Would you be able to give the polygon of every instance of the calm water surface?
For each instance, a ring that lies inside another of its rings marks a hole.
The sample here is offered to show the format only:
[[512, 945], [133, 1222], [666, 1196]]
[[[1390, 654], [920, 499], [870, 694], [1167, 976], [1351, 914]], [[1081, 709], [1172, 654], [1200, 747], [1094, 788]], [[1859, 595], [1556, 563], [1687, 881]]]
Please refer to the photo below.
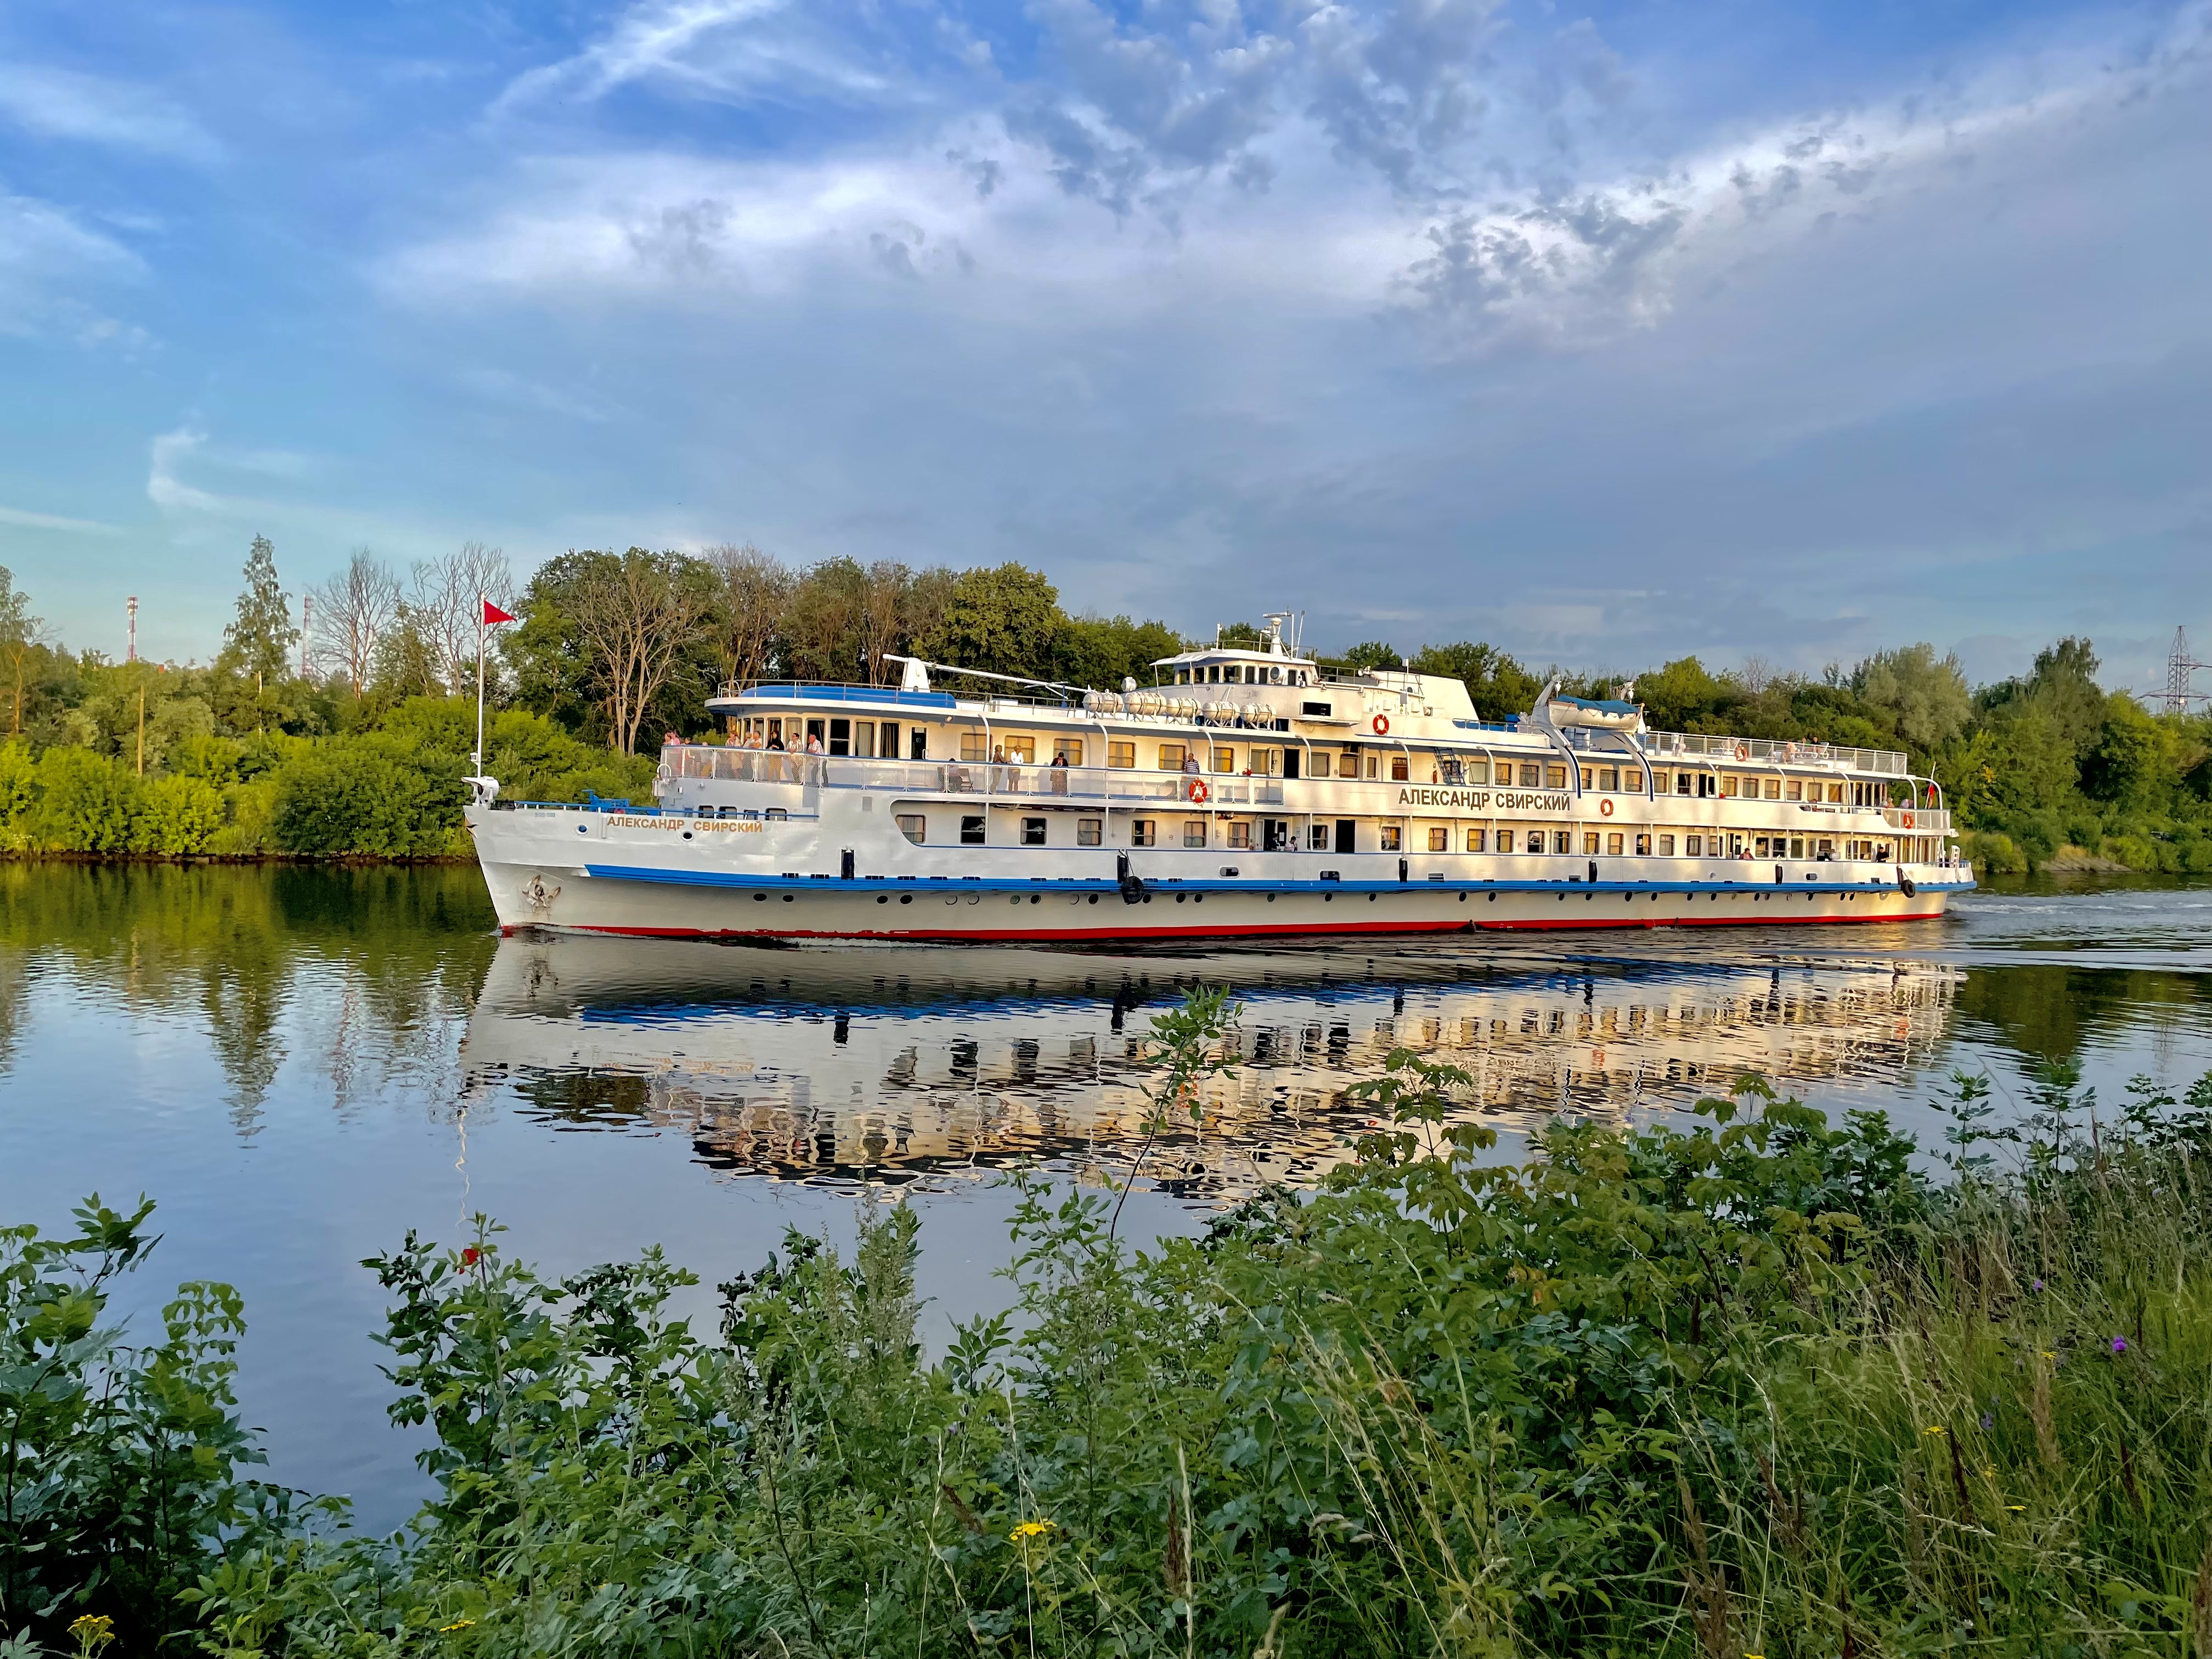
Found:
[[1150, 1017], [1190, 983], [1227, 981], [1241, 1000], [1240, 1066], [1214, 1092], [1207, 1135], [1171, 1146], [1132, 1206], [1150, 1231], [1188, 1230], [1261, 1181], [1311, 1179], [1367, 1121], [1343, 1092], [1405, 1043], [1462, 1065], [1508, 1147], [1552, 1113], [1644, 1118], [1674, 1112], [1749, 1067], [1829, 1110], [1877, 1105], [1924, 1133], [1930, 1090], [1954, 1068], [1984, 1071], [2011, 1097], [2039, 1060], [2074, 1057], [2107, 1096], [2137, 1072], [2186, 1083], [2212, 1066], [2212, 886], [2033, 886], [1973, 896], [1945, 923], [1741, 933], [1714, 931], [1168, 952], [904, 946], [745, 947], [559, 939], [498, 940], [474, 870], [111, 869], [0, 865], [0, 1218], [62, 1225], [77, 1198], [155, 1196], [165, 1242], [130, 1294], [142, 1320], [179, 1278], [222, 1277], [245, 1291], [252, 1329], [241, 1352], [247, 1419], [267, 1429], [275, 1479], [355, 1497], [365, 1522], [394, 1524], [420, 1496], [412, 1438], [385, 1425], [379, 1290], [358, 1261], [416, 1231], [452, 1241], [476, 1210], [501, 1218], [511, 1248], [562, 1273], [659, 1243], [711, 1284], [760, 1261], [790, 1225], [848, 1237], [858, 1207], [900, 1194], [921, 1209], [933, 1326], [1004, 1304], [1007, 1165], [1036, 1162], [1079, 1180], [1126, 1168], [1138, 1115], [1136, 1052]]

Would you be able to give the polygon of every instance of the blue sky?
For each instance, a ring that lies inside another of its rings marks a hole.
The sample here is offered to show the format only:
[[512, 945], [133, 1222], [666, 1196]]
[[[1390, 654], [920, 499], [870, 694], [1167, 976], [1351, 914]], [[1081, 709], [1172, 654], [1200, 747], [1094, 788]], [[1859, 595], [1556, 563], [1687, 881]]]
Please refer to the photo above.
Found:
[[1534, 659], [1631, 668], [1686, 652], [1805, 668], [1926, 637], [1991, 678], [2059, 632], [2092, 633], [2115, 680], [2149, 684], [2176, 623], [2212, 634], [2212, 8], [1972, 4], [1317, 0], [658, 0], [625, 4], [16, 4], [0, 14], [0, 557], [70, 642], [120, 651], [123, 594], [142, 595], [143, 649], [183, 659], [212, 651], [251, 536], [267, 533], [295, 589], [367, 545], [401, 564], [474, 538], [528, 566], [571, 546], [755, 542], [798, 563], [829, 556], [1041, 566], [1072, 607], [1161, 616], [1187, 629], [1289, 605], [1322, 643], [1488, 638]]

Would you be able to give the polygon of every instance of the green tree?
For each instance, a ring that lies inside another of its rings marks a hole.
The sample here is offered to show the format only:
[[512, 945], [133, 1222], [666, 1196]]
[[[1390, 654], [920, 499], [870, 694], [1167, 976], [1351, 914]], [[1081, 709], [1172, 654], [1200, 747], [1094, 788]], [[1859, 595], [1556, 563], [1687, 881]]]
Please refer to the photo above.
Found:
[[1733, 682], [1713, 676], [1694, 655], [1666, 663], [1661, 669], [1638, 676], [1636, 682], [1637, 698], [1645, 708], [1648, 723], [1657, 729], [1691, 732], [1725, 732], [1730, 718], [1745, 700], [1741, 689]]
[[2166, 732], [2133, 698], [2122, 692], [2108, 697], [2106, 719], [2096, 738], [2082, 758], [2080, 773], [2083, 793], [2095, 799], [2141, 809], [2158, 804], [2171, 793], [2179, 778]]
[[1850, 689], [1858, 698], [1890, 715], [1899, 737], [1922, 752], [1931, 751], [1962, 732], [1972, 712], [1972, 698], [1955, 655], [1937, 658], [1931, 645], [1924, 642], [1876, 653], [1862, 662], [1850, 676]]
[[1478, 714], [1492, 720], [1529, 710], [1542, 686], [1537, 677], [1511, 656], [1486, 643], [1463, 641], [1454, 644], [1425, 647], [1413, 660], [1415, 672], [1457, 678], [1465, 684]]
[[656, 726], [696, 732], [707, 723], [702, 702], [714, 690], [721, 645], [724, 580], [710, 565], [686, 555], [632, 548], [623, 553], [574, 550], [547, 563], [533, 576], [520, 604], [523, 623], [501, 643], [503, 653], [516, 673], [520, 701], [573, 728], [592, 732], [621, 753], [633, 752], [640, 732]]
[[1370, 641], [1354, 645], [1337, 659], [1348, 670], [1357, 672], [1376, 667], [1397, 669], [1404, 660], [1393, 645], [1388, 642]]
[[956, 577], [933, 635], [917, 642], [918, 653], [934, 660], [993, 672], [1048, 678], [1053, 670], [1067, 624], [1054, 586], [1043, 574], [1012, 562], [994, 568], [974, 568]]
[[1058, 662], [1053, 677], [1070, 684], [1106, 690], [1117, 690], [1126, 678], [1150, 684], [1154, 678], [1153, 662], [1178, 653], [1183, 647], [1182, 639], [1164, 623], [1155, 620], [1138, 623], [1124, 614], [1108, 618], [1087, 617], [1069, 621], [1062, 634]]
[[290, 654], [299, 638], [299, 630], [291, 620], [288, 599], [280, 585], [271, 542], [264, 536], [254, 537], [244, 569], [246, 586], [237, 599], [234, 620], [225, 629], [223, 648], [217, 659], [218, 667], [234, 674], [259, 678], [265, 684], [285, 678], [291, 665]]
[[6, 672], [10, 698], [10, 734], [19, 735], [23, 732], [27, 685], [33, 653], [44, 631], [44, 623], [30, 611], [28, 596], [15, 586], [12, 572], [0, 565], [0, 670]]

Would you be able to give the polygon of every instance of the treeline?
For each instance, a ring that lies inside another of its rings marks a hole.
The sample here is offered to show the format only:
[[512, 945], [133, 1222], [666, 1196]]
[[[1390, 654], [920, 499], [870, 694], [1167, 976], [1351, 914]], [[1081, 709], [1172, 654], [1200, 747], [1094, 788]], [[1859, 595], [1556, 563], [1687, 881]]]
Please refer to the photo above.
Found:
[[[1836, 1124], [1747, 1077], [1690, 1127], [1551, 1122], [1501, 1163], [1493, 1131], [1461, 1119], [1474, 1079], [1403, 1048], [1346, 1103], [1372, 1128], [1313, 1193], [1274, 1188], [1191, 1237], [1130, 1250], [1107, 1194], [1017, 1173], [1011, 1310], [963, 1325], [933, 1361], [919, 1340], [915, 1210], [868, 1204], [850, 1258], [795, 1231], [766, 1267], [722, 1284], [719, 1330], [676, 1316], [693, 1279], [659, 1252], [552, 1279], [510, 1257], [483, 1217], [453, 1246], [409, 1236], [367, 1264], [386, 1291], [390, 1418], [419, 1435], [428, 1498], [406, 1528], [379, 1538], [347, 1526], [345, 1507], [248, 1480], [259, 1451], [236, 1405], [243, 1304], [225, 1285], [188, 1283], [132, 1346], [112, 1314], [119, 1278], [145, 1260], [151, 1206], [83, 1206], [74, 1234], [0, 1228], [0, 1461], [32, 1474], [0, 1508], [0, 1620], [15, 1654], [169, 1651], [313, 1659], [597, 1654], [1321, 1656], [2202, 1654], [2212, 1612], [2212, 1258], [2203, 1226], [2212, 1078], [2179, 1097], [2143, 1078], [2099, 1114], [2073, 1073], [2044, 1072], [2024, 1122], [1996, 1121], [1986, 1079], [1955, 1079], [1931, 1157], [1869, 1109]], [[1224, 998], [1207, 992], [1162, 1018], [1146, 1091], [1165, 1162], [1189, 1147], [1236, 1049]]]
[[[474, 544], [400, 574], [363, 550], [294, 611], [266, 538], [256, 538], [223, 648], [210, 664], [120, 664], [54, 642], [0, 569], [0, 686], [6, 734], [0, 755], [0, 848], [109, 854], [433, 855], [466, 851], [460, 823], [483, 598], [520, 617], [489, 642], [486, 690], [498, 711], [489, 765], [512, 799], [645, 794], [659, 736], [717, 737], [703, 704], [721, 685], [783, 679], [895, 683], [904, 654], [1073, 686], [1115, 688], [1188, 643], [1163, 622], [1070, 615], [1046, 577], [1018, 563], [964, 570], [834, 558], [798, 570], [749, 545], [698, 553], [574, 550], [547, 562], [518, 589], [500, 552]], [[1403, 654], [1391, 641], [1366, 641], [1322, 662], [1341, 672], [1401, 665], [1461, 679], [1487, 719], [1523, 713], [1553, 676], [1572, 695], [1608, 696], [1627, 684], [1658, 728], [1902, 750], [1943, 786], [1975, 861], [1986, 872], [2104, 865], [2143, 871], [2212, 871], [2212, 718], [2148, 713], [2128, 693], [2101, 688], [2091, 642], [2069, 637], [2043, 651], [2026, 675], [1973, 689], [1955, 661], [1917, 643], [1806, 676], [1752, 662], [1717, 672], [1689, 656], [1634, 676], [1539, 670], [1485, 642], [1426, 644]], [[1239, 622], [1224, 641], [1256, 644], [1261, 630]]]

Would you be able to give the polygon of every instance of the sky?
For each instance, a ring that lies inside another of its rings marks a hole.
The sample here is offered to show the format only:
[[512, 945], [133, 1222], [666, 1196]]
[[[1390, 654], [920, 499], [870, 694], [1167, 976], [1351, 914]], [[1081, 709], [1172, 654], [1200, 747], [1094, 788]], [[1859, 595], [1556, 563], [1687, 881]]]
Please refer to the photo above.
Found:
[[68, 643], [121, 654], [125, 594], [142, 598], [141, 652], [179, 659], [212, 654], [257, 532], [295, 592], [365, 546], [400, 567], [473, 539], [504, 548], [521, 572], [571, 547], [753, 543], [792, 562], [1024, 562], [1048, 573], [1071, 610], [1162, 617], [1189, 634], [1277, 608], [1306, 611], [1310, 645], [1487, 639], [1534, 661], [1630, 670], [1686, 653], [1808, 671], [1923, 638], [1994, 679], [2064, 632], [2092, 635], [2114, 684], [2156, 684], [2173, 627], [2212, 625], [2212, 3], [2078, 6], [2051, 0], [1626, 0], [1589, 7], [1539, 0], [730, 0], [11, 3], [0, 19], [0, 558]]

